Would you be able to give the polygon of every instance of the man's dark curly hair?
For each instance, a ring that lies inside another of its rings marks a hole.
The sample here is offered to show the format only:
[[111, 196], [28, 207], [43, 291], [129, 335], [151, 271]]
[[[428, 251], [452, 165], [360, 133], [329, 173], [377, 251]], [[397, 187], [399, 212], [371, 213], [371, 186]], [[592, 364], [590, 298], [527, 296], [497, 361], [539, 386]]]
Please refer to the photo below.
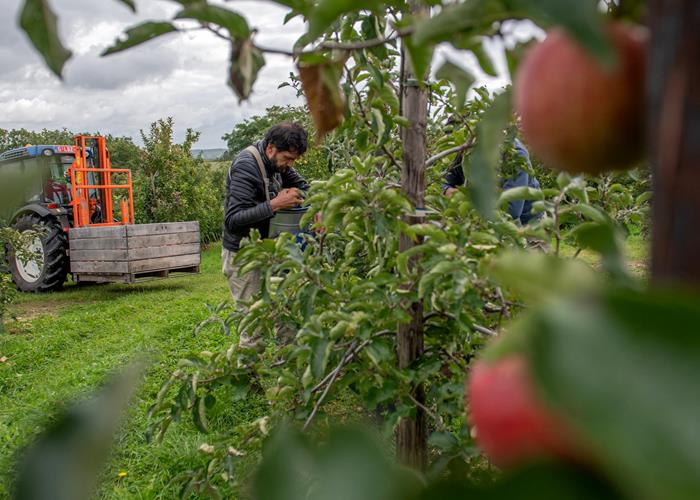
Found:
[[302, 155], [305, 153], [308, 147], [308, 135], [304, 128], [297, 123], [289, 122], [282, 122], [269, 129], [264, 139], [264, 146], [266, 147], [270, 144], [274, 145], [278, 151], [288, 151]]

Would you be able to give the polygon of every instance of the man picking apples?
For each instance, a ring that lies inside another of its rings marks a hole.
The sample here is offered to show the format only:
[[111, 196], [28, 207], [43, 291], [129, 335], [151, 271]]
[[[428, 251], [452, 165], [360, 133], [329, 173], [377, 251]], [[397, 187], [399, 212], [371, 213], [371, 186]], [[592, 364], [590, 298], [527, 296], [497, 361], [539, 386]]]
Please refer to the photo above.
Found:
[[[532, 168], [528, 152], [524, 145], [516, 137], [511, 145], [507, 146], [503, 153], [503, 169], [511, 172], [503, 171], [505, 179], [501, 185], [504, 190], [524, 186], [539, 189], [540, 185], [537, 179], [527, 172]], [[462, 166], [463, 156], [460, 152], [444, 176], [443, 193], [450, 198], [457, 190], [457, 187], [465, 185], [465, 178]], [[508, 203], [508, 212], [515, 221], [519, 221], [523, 226], [531, 221], [538, 219], [540, 214], [532, 214], [532, 200], [515, 200]], [[524, 162], [523, 168], [509, 168], [509, 163], [519, 161]], [[514, 155], [509, 154], [512, 149]]]
[[[299, 124], [286, 122], [271, 127], [263, 140], [243, 150], [235, 157], [229, 170], [226, 182], [222, 258], [222, 272], [227, 278], [233, 301], [248, 300], [260, 289], [260, 273], [256, 269], [239, 277], [240, 268], [233, 261], [242, 239], [248, 236], [252, 229], [257, 229], [263, 238], [268, 236], [271, 218], [277, 211], [298, 206], [302, 202], [300, 190], [307, 190], [309, 186], [305, 180], [293, 167], [295, 161], [306, 152], [308, 145], [308, 134]], [[241, 334], [239, 346], [252, 348], [259, 348], [259, 339]]]

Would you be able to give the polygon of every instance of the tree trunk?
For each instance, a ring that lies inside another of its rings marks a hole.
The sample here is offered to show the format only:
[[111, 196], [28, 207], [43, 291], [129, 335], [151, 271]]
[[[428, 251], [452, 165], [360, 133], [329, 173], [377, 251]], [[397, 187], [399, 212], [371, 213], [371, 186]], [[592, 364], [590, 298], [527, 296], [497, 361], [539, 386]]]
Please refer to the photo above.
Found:
[[649, 21], [651, 37], [648, 80], [650, 157], [653, 164], [654, 183], [652, 257], [652, 278], [655, 283], [682, 282], [696, 286], [700, 285], [700, 3], [695, 0], [650, 0], [649, 5]]
[[[423, 208], [425, 189], [426, 127], [427, 119], [427, 90], [415, 84], [416, 80], [423, 80], [423, 75], [415, 76], [404, 55], [401, 62], [403, 78], [401, 89], [402, 115], [408, 119], [410, 126], [404, 129], [402, 134], [403, 150], [403, 164], [401, 180], [402, 191], [416, 208]], [[426, 402], [424, 388], [420, 385], [414, 388], [412, 396], [417, 403], [414, 419], [402, 418], [399, 424], [396, 437], [396, 446], [397, 458], [401, 463], [423, 471], [427, 464], [427, 436], [426, 415], [421, 406]], [[419, 301], [406, 305], [412, 319], [410, 323], [399, 325], [397, 343], [399, 368], [407, 368], [423, 355], [423, 306]], [[417, 244], [405, 235], [401, 235], [400, 244], [400, 252], [406, 251]], [[418, 6], [418, 2], [411, 1], [411, 12], [416, 15], [427, 15], [428, 10]], [[415, 224], [423, 221], [423, 217], [413, 216], [406, 216], [406, 223]]]

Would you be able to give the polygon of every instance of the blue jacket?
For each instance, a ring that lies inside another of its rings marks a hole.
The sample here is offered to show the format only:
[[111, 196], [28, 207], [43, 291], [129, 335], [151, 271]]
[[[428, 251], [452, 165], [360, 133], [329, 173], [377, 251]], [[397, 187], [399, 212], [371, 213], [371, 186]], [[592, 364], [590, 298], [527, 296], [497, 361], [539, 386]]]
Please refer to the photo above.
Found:
[[[524, 225], [532, 220], [536, 220], [540, 218], [542, 214], [532, 214], [532, 201], [528, 200], [515, 200], [508, 203], [508, 212], [514, 220], [518, 220]], [[444, 179], [443, 192], [450, 187], [456, 187], [465, 185], [465, 179], [462, 167], [463, 156], [461, 152], [455, 159], [446, 173]], [[507, 190], [513, 188], [527, 186], [533, 188], [539, 189], [540, 185], [537, 179], [531, 176], [524, 170], [519, 170], [514, 177], [509, 178], [502, 182], [502, 189]], [[518, 153], [531, 165], [528, 151], [520, 140], [515, 138], [514, 145]]]

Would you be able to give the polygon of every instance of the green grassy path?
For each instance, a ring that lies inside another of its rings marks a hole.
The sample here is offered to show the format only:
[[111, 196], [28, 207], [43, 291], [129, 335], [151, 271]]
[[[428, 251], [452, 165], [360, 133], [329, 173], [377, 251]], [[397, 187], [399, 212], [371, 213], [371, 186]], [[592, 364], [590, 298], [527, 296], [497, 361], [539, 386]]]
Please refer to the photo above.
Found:
[[[26, 443], [46, 423], [49, 413], [63, 402], [69, 401], [99, 384], [111, 371], [136, 355], [148, 353], [153, 362], [116, 444], [111, 464], [105, 474], [100, 496], [110, 498], [168, 498], [175, 495], [175, 489], [165, 487], [173, 474], [200, 459], [197, 449], [203, 438], [187, 423], [179, 424], [178, 431], [169, 433], [162, 445], [147, 445], [143, 436], [147, 424], [145, 413], [159, 386], [182, 356], [232, 342], [213, 329], [203, 331], [196, 339], [192, 334], [193, 327], [208, 315], [204, 303], [215, 304], [229, 297], [224, 277], [220, 273], [220, 245], [203, 252], [202, 273], [135, 285], [69, 286], [63, 292], [41, 295], [22, 295], [10, 309], [20, 320], [11, 325], [8, 332], [0, 335], [0, 355], [8, 357], [0, 366], [0, 497], [8, 497], [11, 465], [17, 449]], [[126, 477], [118, 478], [119, 471], [126, 471]]]

